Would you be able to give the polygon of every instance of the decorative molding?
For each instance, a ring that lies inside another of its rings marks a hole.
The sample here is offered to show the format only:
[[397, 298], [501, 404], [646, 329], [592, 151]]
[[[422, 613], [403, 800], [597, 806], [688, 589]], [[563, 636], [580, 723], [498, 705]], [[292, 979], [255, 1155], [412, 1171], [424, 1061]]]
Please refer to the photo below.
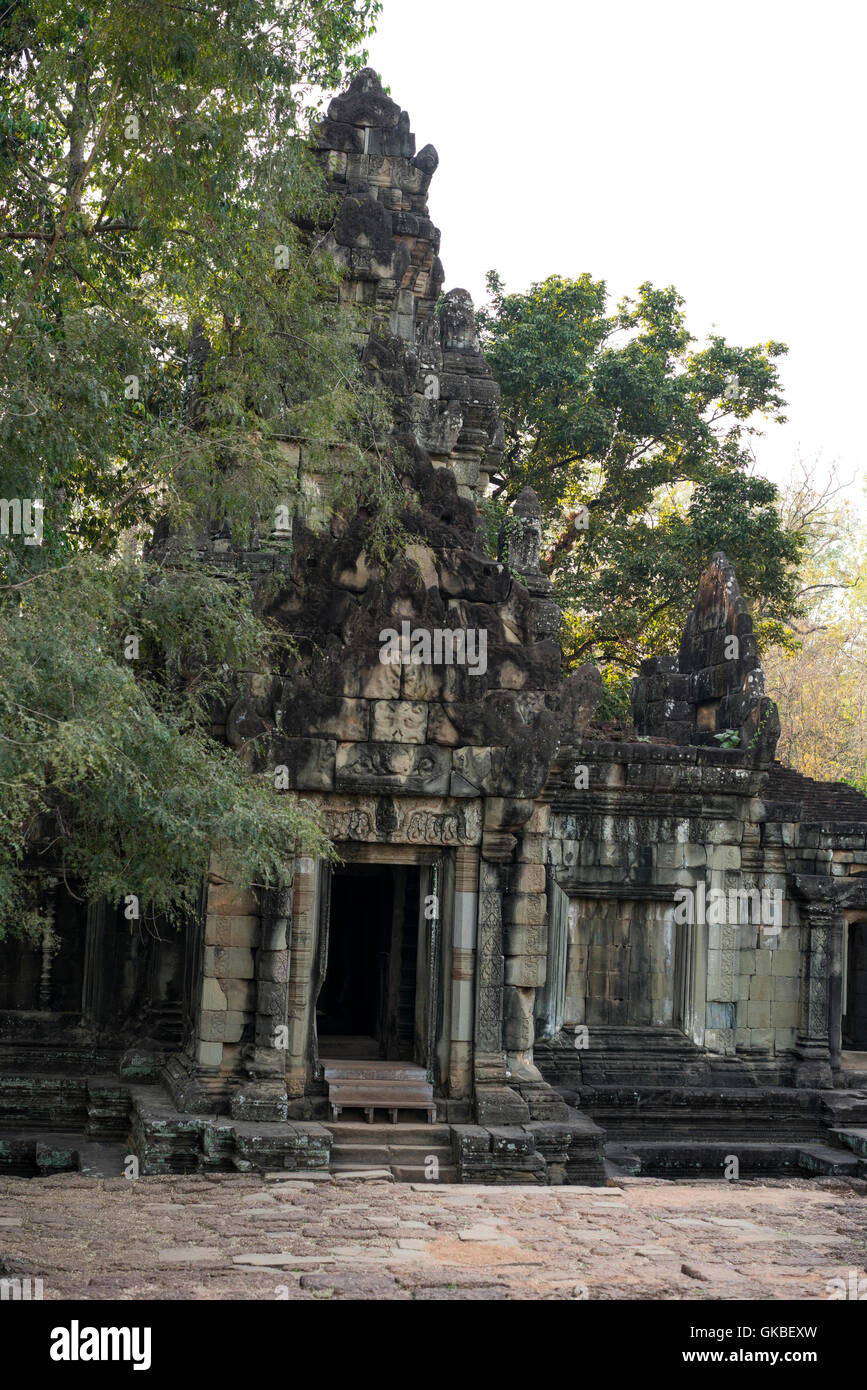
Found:
[[[388, 841], [392, 843], [449, 847], [477, 845], [481, 841], [482, 825], [481, 807], [475, 802], [463, 802], [452, 805], [443, 802], [420, 805], [416, 798], [405, 803], [396, 798], [390, 801], [390, 821]], [[333, 807], [322, 801], [317, 802], [327, 832], [334, 841], [354, 841], [379, 842], [383, 838], [377, 827], [377, 806], [374, 800], [366, 799], [350, 807]]]

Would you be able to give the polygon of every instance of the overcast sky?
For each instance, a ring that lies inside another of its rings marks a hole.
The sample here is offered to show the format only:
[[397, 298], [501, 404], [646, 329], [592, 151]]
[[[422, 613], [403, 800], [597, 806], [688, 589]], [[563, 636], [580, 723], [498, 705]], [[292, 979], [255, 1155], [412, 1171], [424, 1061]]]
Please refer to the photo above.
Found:
[[729, 0], [724, 6], [707, 0], [388, 0], [370, 48], [371, 63], [409, 114], [419, 147], [432, 142], [441, 158], [430, 193], [431, 217], [441, 229], [446, 289], [461, 286], [482, 299], [486, 270], [495, 267], [516, 292], [553, 273], [604, 278], [615, 299], [646, 281], [675, 285], [685, 298], [689, 325], [699, 337], [713, 326], [736, 345], [777, 339], [790, 345], [780, 367], [790, 424], [769, 427], [757, 446], [758, 467], [780, 481], [798, 451], [820, 455], [855, 483], [848, 494], [861, 505], [865, 458], [864, 395], [865, 355], [865, 49], [867, 9], [859, 0]]

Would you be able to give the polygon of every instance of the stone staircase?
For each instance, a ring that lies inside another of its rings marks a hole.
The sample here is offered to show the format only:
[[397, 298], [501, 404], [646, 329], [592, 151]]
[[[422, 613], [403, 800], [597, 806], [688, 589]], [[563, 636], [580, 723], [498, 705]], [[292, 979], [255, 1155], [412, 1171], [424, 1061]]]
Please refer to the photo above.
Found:
[[793, 1088], [757, 1089], [693, 1087], [622, 1087], [600, 1085], [580, 1088], [580, 1103], [606, 1133], [605, 1153], [610, 1175], [641, 1175], [672, 1178], [725, 1177], [734, 1157], [739, 1177], [828, 1176], [867, 1177], [867, 1092], [824, 1092]]
[[115, 1076], [74, 1076], [34, 1072], [0, 1076], [0, 1133], [28, 1133], [39, 1130], [82, 1134], [89, 1140], [122, 1142], [130, 1130], [131, 1087]]
[[393, 1126], [397, 1125], [400, 1114], [424, 1112], [430, 1124], [436, 1123], [437, 1114], [432, 1085], [428, 1081], [424, 1067], [409, 1063], [361, 1058], [340, 1059], [323, 1059], [323, 1075], [326, 1083], [332, 1120], [336, 1122], [344, 1111], [361, 1111], [366, 1115], [368, 1123], [373, 1124], [376, 1111], [387, 1111]]
[[92, 1177], [119, 1177], [124, 1175], [128, 1154], [129, 1144], [100, 1140], [89, 1140], [81, 1132], [40, 1130], [28, 1133], [23, 1131], [10, 1135], [0, 1132], [0, 1176], [26, 1178], [52, 1176], [65, 1173], [75, 1173]]
[[329, 1168], [335, 1178], [365, 1177], [407, 1182], [456, 1183], [458, 1175], [452, 1148], [450, 1125], [444, 1124], [393, 1124], [338, 1121], [327, 1126], [333, 1138]]
[[589, 1046], [577, 1048], [571, 1030], [565, 1029], [552, 1038], [540, 1040], [534, 1045], [534, 1060], [545, 1080], [561, 1092], [578, 1091], [583, 1087], [620, 1086], [626, 1088], [677, 1086], [771, 1087], [788, 1086], [792, 1080], [792, 1062], [784, 1059], [745, 1060], [739, 1057], [723, 1057], [698, 1047], [674, 1027], [630, 1025], [594, 1025], [590, 1029]]

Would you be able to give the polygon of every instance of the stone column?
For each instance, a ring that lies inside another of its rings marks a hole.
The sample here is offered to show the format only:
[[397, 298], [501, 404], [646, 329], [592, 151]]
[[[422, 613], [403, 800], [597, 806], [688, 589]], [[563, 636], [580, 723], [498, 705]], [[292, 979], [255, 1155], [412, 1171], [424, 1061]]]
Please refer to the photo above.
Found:
[[[744, 931], [749, 928], [749, 921], [731, 923], [727, 918], [722, 922], [710, 922], [707, 927], [706, 1007], [703, 1044], [710, 1051], [724, 1055], [734, 1055], [738, 1000], [739, 956]], [[742, 827], [735, 822], [721, 820], [709, 826], [707, 853], [707, 900], [712, 903], [718, 894], [727, 905], [729, 892], [740, 887]], [[753, 1040], [762, 1056], [771, 1052], [770, 1003], [762, 1003], [760, 1007], [768, 1017], [753, 1029]], [[698, 932], [698, 923], [685, 925], [688, 931]]]
[[475, 1030], [475, 1056], [477, 1077], [482, 1067], [495, 1079], [505, 1082], [506, 1069], [503, 1045], [503, 1001], [504, 963], [502, 937], [500, 870], [496, 864], [482, 862], [478, 906], [477, 960], [477, 988]]
[[311, 1043], [316, 990], [320, 982], [314, 978], [315, 974], [318, 927], [317, 919], [319, 895], [317, 891], [317, 866], [312, 858], [296, 859], [293, 887], [291, 938], [291, 967], [289, 972], [287, 1007], [288, 1045], [286, 1056], [286, 1085], [290, 1101], [303, 1099], [308, 1084], [312, 1052]]
[[801, 1023], [795, 1051], [799, 1064], [796, 1070], [795, 1084], [800, 1087], [832, 1088], [833, 1084], [829, 1043], [829, 988], [832, 953], [832, 938], [835, 933], [842, 934], [842, 915], [832, 904], [825, 902], [809, 902], [804, 905], [808, 934], [808, 949], [801, 1001]]
[[[555, 880], [553, 870], [547, 869], [546, 896], [549, 907], [548, 932], [548, 970], [545, 985], [536, 992], [535, 1013], [535, 1031], [537, 1038], [554, 1038], [563, 1025], [566, 1012], [566, 988], [569, 957], [570, 914], [574, 911], [568, 899]], [[583, 1007], [582, 1017], [573, 1021], [583, 1022]]]
[[203, 905], [205, 913], [203, 945], [199, 975], [192, 982], [191, 1032], [183, 1052], [170, 1057], [163, 1076], [179, 1109], [206, 1114], [224, 1103], [227, 1091], [236, 1082], [239, 1047], [244, 1033], [252, 1028], [255, 1010], [255, 951], [260, 941], [259, 905], [252, 891], [242, 891], [222, 875], [216, 854], [212, 859]]
[[229, 881], [215, 881], [218, 870], [214, 868], [208, 888], [200, 1001], [195, 1058], [200, 1068], [214, 1072], [224, 1064], [224, 1047], [239, 1044], [246, 1024], [254, 1012], [254, 994], [251, 984], [255, 977], [254, 952], [260, 941], [259, 905], [251, 891], [243, 892]]
[[449, 1091], [454, 1097], [470, 1095], [472, 1088], [472, 1060], [474, 1029], [474, 987], [476, 983], [476, 952], [479, 903], [479, 848], [462, 846], [455, 851], [455, 885], [453, 919], [451, 1009], [451, 1037], [449, 1075]]
[[530, 1118], [529, 1108], [519, 1093], [507, 1084], [510, 1077], [504, 1045], [512, 1029], [508, 1014], [509, 994], [518, 995], [514, 987], [508, 992], [504, 985], [503, 924], [502, 915], [502, 881], [508, 870], [495, 863], [483, 860], [481, 865], [477, 941], [477, 973], [474, 1069], [477, 1120], [482, 1124], [506, 1125], [527, 1123]]
[[231, 1097], [230, 1111], [234, 1118], [267, 1122], [281, 1121], [287, 1119], [287, 1096], [285, 1074], [285, 1063], [288, 1040], [287, 1008], [289, 969], [289, 934], [291, 919], [291, 885], [283, 885], [279, 888], [266, 890], [262, 895], [260, 944], [255, 954], [255, 974], [256, 994], [253, 1044], [246, 1049], [242, 1065], [248, 1079]]
[[505, 966], [505, 1022], [504, 1039], [509, 1069], [514, 1076], [528, 1080], [540, 1080], [540, 1074], [533, 1064], [534, 1020], [536, 990], [545, 984], [547, 973], [547, 922], [546, 871], [544, 856], [550, 817], [550, 806], [537, 805], [527, 821], [518, 852], [518, 862], [511, 868], [510, 889], [503, 902]]

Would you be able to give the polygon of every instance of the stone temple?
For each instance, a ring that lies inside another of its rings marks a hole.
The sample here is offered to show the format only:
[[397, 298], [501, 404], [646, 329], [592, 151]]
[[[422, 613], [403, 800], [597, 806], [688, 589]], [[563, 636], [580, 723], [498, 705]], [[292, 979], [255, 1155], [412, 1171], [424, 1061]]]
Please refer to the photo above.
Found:
[[[504, 447], [497, 385], [476, 341], [472, 300], [462, 289], [441, 295], [444, 275], [426, 196], [439, 159], [430, 145], [417, 152], [407, 116], [366, 70], [331, 105], [318, 134], [319, 155], [340, 201], [327, 246], [346, 271], [340, 294], [367, 317], [362, 357], [393, 398], [406, 467], [408, 548], [387, 568], [366, 553], [369, 516], [294, 517], [290, 550], [279, 536], [244, 554], [223, 534], [205, 543], [207, 558], [276, 577], [269, 611], [295, 640], [298, 661], [278, 677], [256, 677], [223, 716], [222, 735], [254, 770], [282, 769], [285, 783], [317, 806], [340, 855], [336, 865], [298, 857], [290, 883], [258, 894], [237, 891], [213, 857], [197, 924], [183, 935], [132, 931], [120, 905], [80, 902], [49, 879], [51, 941], [0, 946], [0, 1172], [117, 1171], [130, 1153], [145, 1173], [262, 1169], [356, 1171], [388, 1168], [398, 1180], [604, 1183], [606, 1171], [668, 1175], [752, 1174], [867, 1174], [867, 798], [848, 787], [814, 782], [776, 763], [777, 711], [765, 695], [750, 618], [727, 557], [718, 552], [703, 576], [678, 654], [645, 661], [633, 687], [634, 729], [597, 723], [601, 678], [592, 666], [561, 675], [560, 614], [539, 563], [540, 517], [534, 493], [522, 492], [496, 561], [481, 546], [478, 504]], [[318, 484], [301, 440], [283, 445], [312, 498]], [[738, 747], [722, 747], [714, 734], [736, 729]]]

